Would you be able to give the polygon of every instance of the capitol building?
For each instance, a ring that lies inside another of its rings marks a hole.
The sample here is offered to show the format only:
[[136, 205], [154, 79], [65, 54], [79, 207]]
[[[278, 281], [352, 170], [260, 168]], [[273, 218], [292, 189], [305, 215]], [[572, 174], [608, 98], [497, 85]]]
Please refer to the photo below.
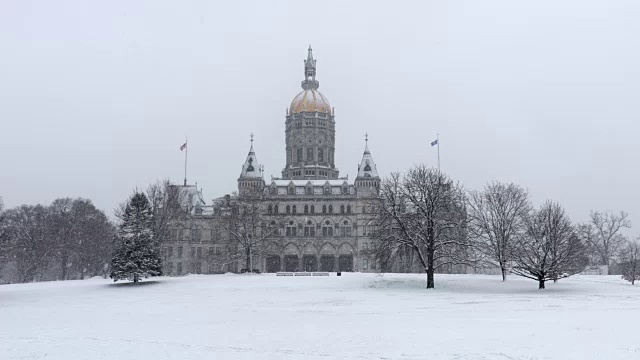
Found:
[[301, 83], [302, 91], [295, 95], [286, 113], [285, 124], [285, 164], [280, 177], [265, 180], [262, 166], [258, 159], [259, 152], [254, 149], [253, 138], [237, 181], [238, 194], [221, 196], [208, 205], [202, 197], [202, 192], [194, 186], [180, 186], [188, 195], [187, 216], [172, 223], [163, 244], [164, 271], [168, 275], [232, 272], [240, 272], [245, 265], [242, 256], [230, 256], [238, 253], [237, 245], [225, 224], [226, 211], [240, 195], [256, 191], [260, 193], [261, 221], [275, 228], [269, 238], [269, 246], [251, 255], [252, 268], [260, 272], [339, 271], [375, 272], [374, 261], [367, 256], [374, 217], [370, 201], [380, 185], [380, 179], [366, 137], [362, 157], [354, 180], [341, 177], [335, 165], [335, 110], [319, 90], [319, 82], [316, 78], [316, 61], [309, 46], [307, 58], [304, 62], [304, 79]]

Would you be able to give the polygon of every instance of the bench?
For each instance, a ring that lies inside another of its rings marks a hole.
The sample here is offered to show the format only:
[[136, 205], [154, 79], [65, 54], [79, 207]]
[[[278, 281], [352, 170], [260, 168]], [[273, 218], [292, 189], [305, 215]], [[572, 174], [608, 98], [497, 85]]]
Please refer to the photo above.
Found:
[[276, 276], [294, 276], [294, 273], [290, 272], [280, 272], [276, 273]]

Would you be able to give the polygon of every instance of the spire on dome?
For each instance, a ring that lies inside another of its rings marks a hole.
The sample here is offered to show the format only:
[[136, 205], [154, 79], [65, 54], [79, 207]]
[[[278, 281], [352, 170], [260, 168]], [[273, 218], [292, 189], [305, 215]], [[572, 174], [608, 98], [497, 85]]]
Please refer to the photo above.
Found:
[[365, 134], [365, 148], [362, 159], [361, 163], [358, 168], [358, 173], [357, 178], [378, 178], [379, 176], [377, 172], [376, 166], [374, 162], [368, 147], [368, 134]]
[[263, 170], [262, 166], [258, 163], [253, 146], [254, 136], [251, 132], [250, 138], [251, 144], [249, 152], [245, 162], [242, 167], [242, 171], [240, 177], [243, 178], [262, 178], [263, 174]]
[[311, 45], [309, 45], [308, 56], [306, 60], [304, 60], [305, 68], [305, 79], [302, 83], [302, 88], [305, 90], [316, 90], [319, 86], [319, 81], [315, 80], [316, 72], [316, 61], [313, 57]]

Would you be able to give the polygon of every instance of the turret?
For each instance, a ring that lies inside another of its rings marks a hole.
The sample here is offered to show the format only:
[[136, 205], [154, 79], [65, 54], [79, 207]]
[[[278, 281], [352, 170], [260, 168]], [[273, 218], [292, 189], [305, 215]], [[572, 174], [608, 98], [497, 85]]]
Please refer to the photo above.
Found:
[[359, 193], [370, 191], [375, 191], [376, 193], [380, 185], [380, 180], [375, 163], [368, 147], [368, 134], [365, 134], [365, 148], [361, 162], [358, 168], [358, 174], [355, 181], [356, 190]]
[[249, 152], [243, 165], [241, 173], [238, 179], [238, 192], [241, 194], [250, 189], [264, 189], [263, 167], [259, 164], [253, 146], [254, 137], [251, 133], [251, 144]]

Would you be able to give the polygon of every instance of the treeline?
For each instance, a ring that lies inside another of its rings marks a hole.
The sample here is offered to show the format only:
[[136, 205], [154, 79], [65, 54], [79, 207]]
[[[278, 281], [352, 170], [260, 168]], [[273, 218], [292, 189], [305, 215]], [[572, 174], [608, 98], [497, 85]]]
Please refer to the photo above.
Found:
[[468, 191], [439, 170], [420, 165], [411, 169], [405, 174], [393, 173], [381, 183], [378, 197], [373, 204], [378, 213], [371, 255], [375, 257], [382, 271], [393, 271], [401, 264], [417, 265], [427, 274], [427, 288], [435, 287], [435, 275], [438, 271], [449, 272], [456, 267], [470, 267], [476, 270], [489, 267], [500, 269], [503, 279], [510, 273], [536, 280], [542, 290], [549, 279], [555, 281], [583, 271], [590, 265], [617, 265], [624, 278], [633, 283], [640, 275], [640, 248], [637, 241], [628, 239], [621, 234], [621, 229], [631, 227], [627, 213], [591, 212], [589, 223], [574, 224], [560, 203], [549, 201], [534, 208], [527, 190], [518, 185], [493, 182], [478, 191]]
[[105, 214], [94, 206], [90, 200], [79, 198], [58, 198], [49, 205], [23, 205], [5, 210], [0, 197], [0, 283], [27, 282], [49, 280], [83, 279], [87, 277], [108, 275], [112, 252], [115, 227]]

